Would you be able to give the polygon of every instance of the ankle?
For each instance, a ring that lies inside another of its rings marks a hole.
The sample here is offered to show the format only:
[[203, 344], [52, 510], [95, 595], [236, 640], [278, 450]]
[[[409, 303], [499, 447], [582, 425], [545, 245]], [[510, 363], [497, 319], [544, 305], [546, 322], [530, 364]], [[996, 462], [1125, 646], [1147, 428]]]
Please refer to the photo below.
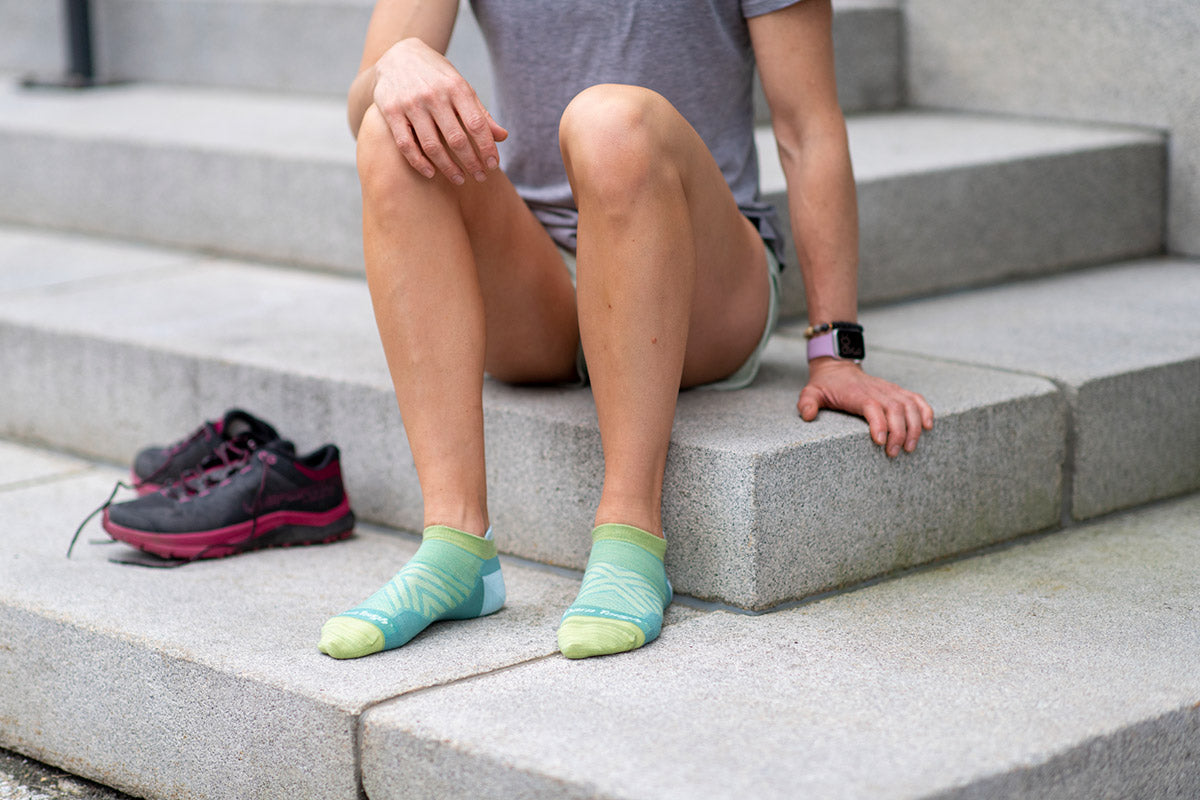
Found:
[[487, 513], [459, 511], [438, 511], [432, 512], [427, 510], [424, 520], [424, 529], [439, 526], [449, 528], [483, 538], [490, 528], [490, 521]]
[[604, 489], [594, 517], [594, 526], [609, 524], [627, 525], [638, 528], [660, 538], [664, 538], [661, 517], [661, 493], [651, 495], [622, 493], [610, 485], [606, 485]]
[[597, 511], [593, 524], [593, 528], [612, 524], [633, 527], [650, 534], [661, 539], [665, 539], [659, 515], [636, 515], [632, 513], [607, 513], [602, 509]]

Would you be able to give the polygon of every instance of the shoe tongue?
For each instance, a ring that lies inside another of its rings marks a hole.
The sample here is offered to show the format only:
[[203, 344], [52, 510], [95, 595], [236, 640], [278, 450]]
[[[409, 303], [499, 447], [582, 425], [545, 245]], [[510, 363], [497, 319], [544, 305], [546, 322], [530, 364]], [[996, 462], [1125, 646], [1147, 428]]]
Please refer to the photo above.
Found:
[[262, 445], [262, 449], [268, 450], [289, 456], [295, 456], [295, 445], [291, 441], [282, 439], [276, 439]]
[[225, 438], [232, 439], [242, 436], [252, 437], [259, 444], [263, 444], [280, 437], [277, 431], [268, 423], [241, 409], [230, 409], [225, 415], [220, 424], [219, 430]]
[[241, 435], [253, 432], [253, 427], [245, 420], [239, 417], [233, 417], [225, 420], [224, 424], [222, 428], [222, 433], [225, 438], [232, 439], [236, 438]]

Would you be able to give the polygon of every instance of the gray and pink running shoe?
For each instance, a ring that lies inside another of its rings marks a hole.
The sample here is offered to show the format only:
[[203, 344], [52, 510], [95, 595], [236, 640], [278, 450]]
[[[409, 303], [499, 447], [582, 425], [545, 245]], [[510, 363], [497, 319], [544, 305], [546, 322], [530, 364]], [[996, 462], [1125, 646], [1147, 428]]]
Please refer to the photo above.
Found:
[[204, 463], [211, 469], [224, 470], [234, 461], [240, 461], [249, 451], [280, 438], [274, 427], [263, 420], [241, 409], [235, 408], [227, 411], [221, 420], [206, 421], [200, 428], [172, 445], [147, 447], [136, 455], [132, 469], [133, 484], [136, 491], [143, 495], [158, 491], [167, 485], [176, 482], [186, 473], [194, 472]]
[[[159, 557], [185, 561], [221, 557], [263, 548], [324, 543], [346, 538], [353, 534], [355, 520], [343, 482], [338, 448], [330, 443], [301, 458], [295, 454], [292, 443], [279, 439], [249, 449], [244, 434], [219, 446], [212, 456], [158, 491], [126, 502], [111, 504], [104, 509], [103, 527], [112, 538]], [[229, 451], [243, 454], [235, 459]]]

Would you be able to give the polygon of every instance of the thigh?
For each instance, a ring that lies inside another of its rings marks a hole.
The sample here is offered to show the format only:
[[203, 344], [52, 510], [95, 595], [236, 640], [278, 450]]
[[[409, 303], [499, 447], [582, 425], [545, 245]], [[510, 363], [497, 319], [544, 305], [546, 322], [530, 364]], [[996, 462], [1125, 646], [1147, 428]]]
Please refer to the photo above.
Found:
[[455, 186], [440, 174], [430, 180], [411, 167], [401, 155], [381, 114], [375, 106], [369, 107], [358, 133], [358, 163], [363, 187], [364, 219], [373, 218], [384, 241], [367, 243], [384, 253], [401, 251], [404, 256], [428, 260], [472, 259], [485, 311], [486, 338], [485, 369], [501, 379], [517, 381], [552, 381], [570, 377], [574, 372], [574, 358], [579, 337], [573, 289], [554, 244], [502, 171], [491, 172], [485, 181]]
[[692, 235], [696, 257], [696, 281], [684, 361], [682, 386], [695, 386], [726, 378], [740, 367], [757, 348], [767, 324], [770, 302], [770, 278], [767, 266], [767, 253], [757, 229], [742, 213], [712, 156], [696, 136], [701, 152], [697, 152], [690, 179], [694, 185], [689, 193]]
[[681, 176], [687, 198], [695, 269], [693, 301], [681, 386], [688, 387], [720, 380], [740, 368], [758, 346], [767, 323], [770, 301], [770, 281], [764, 244], [755, 226], [742, 214], [719, 167], [701, 138], [680, 114], [675, 113], [681, 146]]
[[485, 369], [495, 377], [509, 382], [536, 383], [570, 380], [575, 376], [575, 361], [579, 338], [574, 287], [556, 245], [502, 172], [494, 172], [483, 183], [460, 187], [460, 203], [478, 274], [486, 315], [486, 344]]
[[[642, 238], [632, 248], [668, 262], [654, 265], [665, 292], [689, 292], [685, 354], [681, 385], [688, 386], [720, 380], [737, 370], [756, 348], [766, 325], [770, 294], [763, 242], [752, 224], [741, 213], [719, 167], [698, 133], [661, 94], [635, 86], [605, 83], [582, 91], [567, 107], [560, 129], [560, 141], [578, 203], [581, 193], [589, 201], [580, 214], [612, 217]], [[581, 226], [580, 249], [609, 250], [608, 244], [586, 241]], [[606, 269], [624, 270], [629, 264], [607, 264]]]

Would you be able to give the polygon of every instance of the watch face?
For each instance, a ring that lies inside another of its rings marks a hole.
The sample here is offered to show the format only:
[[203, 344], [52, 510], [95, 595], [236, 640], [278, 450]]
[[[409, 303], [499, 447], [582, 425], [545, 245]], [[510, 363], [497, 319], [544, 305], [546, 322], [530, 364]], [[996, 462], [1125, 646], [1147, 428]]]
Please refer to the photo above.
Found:
[[838, 328], [835, 332], [834, 340], [837, 357], [846, 360], [861, 361], [865, 356], [865, 345], [863, 332]]

